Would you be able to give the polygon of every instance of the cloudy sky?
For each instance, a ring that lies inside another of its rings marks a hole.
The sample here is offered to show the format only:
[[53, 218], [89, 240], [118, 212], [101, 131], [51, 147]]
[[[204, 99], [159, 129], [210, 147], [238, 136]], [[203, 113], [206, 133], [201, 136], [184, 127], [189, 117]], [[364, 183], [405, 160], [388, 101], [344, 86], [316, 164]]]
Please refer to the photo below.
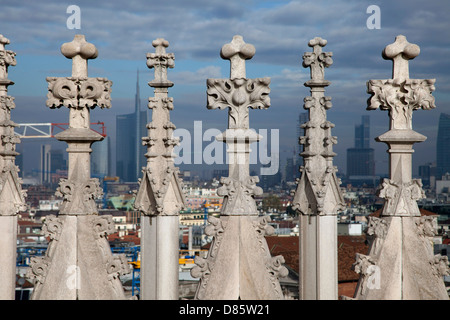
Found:
[[[247, 62], [247, 78], [271, 77], [271, 107], [266, 110], [250, 110], [250, 126], [256, 129], [279, 129], [281, 161], [292, 154], [298, 140], [297, 130], [299, 113], [304, 112], [302, 99], [310, 93], [303, 83], [309, 79], [309, 70], [301, 66], [303, 52], [312, 50], [306, 44], [317, 35], [329, 41], [324, 50], [333, 52], [333, 65], [326, 70], [326, 78], [333, 83], [326, 89], [326, 94], [332, 97], [333, 106], [328, 112], [328, 119], [336, 125], [332, 132], [339, 139], [334, 148], [337, 155], [334, 161], [341, 173], [346, 172], [346, 149], [354, 146], [354, 126], [360, 123], [362, 115], [371, 115], [371, 134], [373, 138], [387, 131], [389, 122], [387, 112], [379, 110], [367, 111], [366, 81], [370, 79], [387, 79], [391, 77], [392, 62], [381, 58], [381, 50], [400, 34], [421, 47], [421, 54], [410, 62], [410, 78], [436, 78], [436, 110], [415, 110], [413, 117], [413, 128], [428, 137], [427, 141], [415, 145], [414, 174], [418, 165], [435, 161], [437, 126], [440, 113], [450, 113], [450, 18], [450, 2], [446, 0], [427, 1], [409, 0], [378, 1], [354, 0], [321, 0], [287, 1], [252, 0], [228, 1], [195, 0], [149, 1], [135, 0], [121, 1], [34, 1], [0, 0], [0, 33], [12, 41], [7, 49], [17, 52], [17, 66], [9, 68], [9, 77], [16, 84], [9, 87], [9, 94], [16, 98], [16, 108], [13, 112], [13, 120], [18, 123], [53, 122], [68, 122], [68, 113], [66, 109], [51, 110], [46, 107], [47, 76], [70, 76], [72, 63], [59, 53], [61, 44], [71, 41], [76, 33], [85, 34], [87, 41], [95, 44], [99, 52], [98, 58], [89, 62], [89, 76], [106, 77], [113, 81], [112, 94], [112, 108], [107, 110], [94, 109], [91, 121], [103, 121], [114, 143], [115, 115], [133, 112], [137, 69], [141, 75], [139, 83], [143, 107], [154, 90], [146, 84], [153, 79], [153, 71], [146, 68], [146, 52], [154, 52], [151, 41], [162, 36], [171, 43], [167, 51], [175, 54], [175, 68], [169, 70], [169, 79], [176, 84], [168, 92], [174, 99], [175, 108], [171, 113], [171, 120], [177, 127], [192, 130], [195, 121], [203, 121], [203, 129], [212, 128], [225, 129], [227, 124], [227, 111], [206, 109], [206, 78], [229, 77], [229, 62], [220, 59], [219, 53], [222, 45], [229, 42], [237, 33], [256, 48], [256, 55]], [[373, 140], [371, 145], [376, 151], [376, 172], [385, 174], [388, 168], [386, 146]], [[67, 21], [71, 14], [66, 12], [69, 5], [78, 5], [81, 11], [81, 29], [67, 29]], [[380, 29], [369, 29], [366, 24], [372, 13], [366, 13], [370, 4], [380, 7]], [[41, 142], [29, 140], [23, 143], [24, 149]]]

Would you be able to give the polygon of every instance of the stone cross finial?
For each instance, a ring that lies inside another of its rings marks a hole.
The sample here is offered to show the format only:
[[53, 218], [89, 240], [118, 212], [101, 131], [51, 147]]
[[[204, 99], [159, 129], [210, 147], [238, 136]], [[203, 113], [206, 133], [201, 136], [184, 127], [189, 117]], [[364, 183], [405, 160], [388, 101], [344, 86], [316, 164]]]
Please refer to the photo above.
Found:
[[429, 243], [435, 232], [429, 230], [430, 221], [426, 221], [421, 214], [417, 201], [425, 197], [421, 180], [412, 178], [412, 157], [414, 143], [425, 141], [426, 137], [412, 130], [412, 115], [414, 110], [435, 108], [433, 95], [435, 79], [409, 79], [408, 60], [417, 57], [421, 49], [416, 45], [408, 43], [404, 36], [398, 35], [393, 44], [387, 45], [382, 54], [383, 58], [393, 60], [393, 79], [379, 80], [368, 80], [367, 91], [371, 95], [367, 109], [376, 109], [389, 110], [390, 130], [377, 137], [376, 141], [387, 143], [389, 158], [389, 178], [383, 178], [377, 195], [385, 200], [379, 218], [370, 221], [367, 233], [372, 242], [368, 255], [358, 255], [353, 269], [361, 275], [354, 296], [356, 300], [449, 300], [442, 273], [435, 273], [436, 262], [442, 267], [442, 271], [448, 270], [447, 262], [441, 261], [439, 256], [434, 256], [433, 247]]
[[409, 64], [408, 60], [415, 58], [420, 53], [420, 49], [417, 45], [409, 43], [404, 36], [399, 35], [393, 44], [388, 45], [384, 50], [382, 54], [385, 59], [393, 60], [393, 79], [383, 80], [369, 80], [367, 84], [367, 92], [372, 94], [367, 109], [371, 110], [379, 108], [385, 110], [389, 110], [391, 123], [390, 129], [412, 130], [412, 114], [414, 110], [421, 108], [426, 110], [435, 108], [435, 100], [431, 93], [435, 90], [434, 84], [436, 79], [409, 79]]
[[96, 58], [98, 54], [96, 47], [92, 44], [87, 42], [84, 35], [75, 35], [74, 40], [61, 46], [61, 53], [67, 58], [72, 60], [72, 77], [47, 77], [48, 87], [49, 92], [47, 96], [47, 106], [51, 108], [57, 108], [64, 106], [70, 108], [70, 128], [89, 128], [90, 124], [89, 108], [93, 108], [98, 105], [101, 108], [111, 108], [110, 95], [112, 82], [104, 78], [88, 78], [87, 60]]
[[[112, 255], [106, 236], [114, 231], [112, 216], [103, 215], [99, 216], [95, 200], [104, 195], [98, 178], [91, 178], [90, 169], [90, 160], [91, 146], [94, 142], [103, 140], [103, 136], [90, 129], [90, 110], [98, 106], [102, 108], [111, 106], [110, 99], [110, 90], [112, 82], [104, 78], [88, 77], [87, 60], [96, 58], [98, 54], [96, 47], [86, 41], [84, 35], [75, 35], [73, 41], [61, 45], [61, 53], [67, 58], [72, 60], [72, 75], [68, 77], [47, 77], [48, 91], [46, 105], [51, 108], [59, 108], [63, 106], [69, 108], [69, 128], [55, 135], [56, 139], [67, 142], [68, 162], [67, 178], [61, 178], [55, 195], [63, 199], [58, 216], [49, 216], [43, 227], [44, 235], [51, 238], [45, 257], [33, 257], [27, 274], [28, 278], [34, 281], [33, 300], [53, 300], [57, 299], [74, 300], [99, 300], [124, 299], [124, 292], [119, 277], [129, 272], [129, 266], [124, 255]], [[68, 272], [69, 268], [75, 268], [76, 272], [73, 276]], [[72, 280], [74, 285], [68, 285]]]
[[231, 42], [223, 46], [220, 53], [222, 58], [230, 60], [230, 79], [207, 79], [207, 109], [222, 109], [229, 107], [228, 129], [249, 129], [249, 112], [248, 108], [259, 109], [265, 109], [270, 106], [269, 89], [270, 77], [251, 79], [246, 79], [245, 68], [245, 61], [251, 58], [255, 53], [255, 49], [253, 45], [245, 43], [241, 35], [236, 35]]
[[157, 88], [165, 88], [173, 86], [172, 82], [167, 80], [167, 68], [174, 68], [174, 53], [166, 53], [165, 47], [166, 48], [169, 46], [169, 42], [163, 38], [159, 38], [152, 41], [152, 44], [155, 49], [155, 53], [147, 53], [147, 64], [148, 68], [155, 68], [155, 79], [148, 84], [151, 86]]
[[[5, 49], [5, 45], [9, 44], [10, 40], [2, 35], [0, 33], [0, 79], [6, 79], [8, 76], [8, 66], [14, 66], [16, 65], [15, 52], [8, 50]], [[11, 81], [10, 83], [6, 85], [12, 84], [12, 82]]]
[[[324, 89], [331, 82], [324, 80], [324, 68], [332, 65], [332, 52], [322, 52], [322, 48], [327, 44], [327, 40], [317, 37], [309, 41], [308, 46], [313, 48], [313, 52], [305, 52], [303, 56], [303, 67], [310, 67], [311, 73], [311, 79], [304, 84], [311, 88], [311, 95], [304, 98], [304, 109], [308, 110], [309, 121], [301, 126], [304, 130], [305, 135], [300, 137], [299, 142], [304, 146], [304, 150], [301, 154], [304, 159], [304, 167], [299, 168], [302, 174], [296, 193], [294, 200], [294, 208], [300, 211], [302, 214], [335, 215], [337, 211], [343, 204], [343, 199], [338, 187], [339, 183], [335, 174], [336, 168], [333, 166], [332, 159], [335, 155], [333, 151], [333, 145], [337, 143], [337, 138], [331, 135], [331, 130], [335, 125], [327, 120], [326, 111], [332, 107], [331, 97], [324, 95]], [[332, 193], [334, 201], [330, 201], [330, 197], [324, 198], [326, 192]], [[313, 189], [314, 193], [308, 191]], [[309, 197], [303, 198], [306, 194]]]
[[[145, 215], [177, 215], [184, 204], [184, 199], [179, 188], [181, 184], [177, 177], [177, 170], [174, 166], [173, 161], [173, 149], [178, 143], [178, 139], [173, 137], [173, 132], [176, 127], [170, 120], [170, 111], [174, 109], [173, 98], [168, 96], [168, 87], [172, 87], [173, 83], [167, 80], [167, 68], [173, 68], [175, 57], [173, 53], [166, 53], [165, 49], [169, 46], [169, 42], [161, 37], [151, 42], [156, 52], [147, 54], [147, 65], [150, 69], [154, 68], [155, 79], [148, 84], [155, 88], [155, 96], [149, 98], [148, 108], [152, 110], [152, 121], [147, 124], [148, 136], [142, 137], [143, 145], [147, 145], [147, 168], [143, 168], [144, 175], [140, 183], [141, 186], [137, 194], [135, 202], [135, 208], [141, 211]], [[165, 196], [167, 192], [171, 193], [172, 186], [176, 190], [174, 194], [180, 195], [179, 199], [168, 204]], [[147, 182], [152, 185], [152, 192], [158, 193], [157, 197], [153, 195], [148, 195], [150, 189], [145, 188]], [[168, 182], [173, 182], [173, 186]]]
[[261, 299], [265, 300], [282, 299], [283, 295], [278, 279], [287, 275], [287, 269], [283, 266], [284, 260], [282, 256], [271, 257], [264, 235], [269, 235], [274, 229], [267, 223], [271, 218], [259, 216], [254, 197], [264, 192], [257, 184], [259, 180], [257, 176], [250, 176], [249, 167], [250, 144], [259, 140], [260, 136], [249, 128], [249, 108], [267, 109], [270, 105], [269, 92], [270, 78], [246, 79], [245, 60], [252, 58], [255, 53], [255, 47], [244, 42], [241, 36], [236, 35], [231, 42], [223, 46], [220, 53], [222, 58], [230, 60], [230, 79], [207, 79], [207, 109], [228, 109], [228, 129], [216, 137], [217, 141], [222, 141], [227, 144], [228, 162], [228, 177], [221, 177], [220, 182], [222, 186], [217, 189], [217, 195], [224, 197], [220, 218], [211, 217], [207, 220], [211, 224], [205, 228], [205, 233], [214, 238], [206, 259], [198, 256], [195, 260], [196, 266], [191, 269], [191, 276], [201, 279], [194, 299]]
[[64, 43], [61, 47], [61, 53], [67, 58], [72, 60], [72, 77], [87, 77], [87, 59], [94, 59], [98, 56], [98, 52], [96, 47], [92, 44], [87, 42], [84, 35], [75, 35], [74, 40], [68, 43]]
[[333, 63], [332, 56], [332, 52], [322, 52], [322, 48], [327, 44], [327, 40], [323, 39], [319, 37], [315, 37], [309, 41], [308, 46], [313, 48], [313, 52], [305, 52], [303, 56], [303, 66], [306, 67], [310, 66], [311, 79], [312, 80], [308, 82], [321, 82], [325, 81], [324, 76], [324, 68], [329, 66]]
[[255, 48], [253, 45], [245, 43], [241, 35], [235, 35], [230, 43], [224, 45], [221, 50], [220, 54], [223, 59], [230, 60], [230, 79], [242, 79], [246, 78], [245, 60], [251, 59], [255, 53]]
[[393, 79], [409, 79], [409, 60], [413, 59], [419, 55], [420, 51], [420, 47], [415, 44], [412, 44], [407, 41], [405, 36], [401, 35], [396, 37], [395, 42], [389, 45], [384, 49], [382, 54], [385, 59], [393, 60]]
[[151, 115], [152, 121], [147, 124], [148, 135], [142, 138], [143, 144], [147, 146], [147, 166], [142, 170], [143, 175], [139, 182], [139, 186], [134, 203], [134, 208], [141, 213], [141, 273], [140, 300], [178, 300], [179, 292], [178, 284], [179, 270], [178, 254], [179, 250], [178, 230], [179, 226], [179, 212], [185, 205], [185, 199], [182, 187], [182, 181], [178, 176], [179, 170], [174, 165], [173, 147], [178, 144], [178, 139], [173, 136], [173, 132], [176, 127], [170, 120], [170, 111], [174, 109], [173, 98], [168, 96], [168, 88], [174, 84], [167, 80], [168, 68], [174, 68], [174, 53], [167, 53], [165, 49], [169, 47], [169, 42], [161, 37], [151, 42], [156, 52], [146, 54], [148, 68], [154, 68], [154, 80], [148, 83], [154, 90], [154, 96], [149, 98], [148, 108], [152, 110]]

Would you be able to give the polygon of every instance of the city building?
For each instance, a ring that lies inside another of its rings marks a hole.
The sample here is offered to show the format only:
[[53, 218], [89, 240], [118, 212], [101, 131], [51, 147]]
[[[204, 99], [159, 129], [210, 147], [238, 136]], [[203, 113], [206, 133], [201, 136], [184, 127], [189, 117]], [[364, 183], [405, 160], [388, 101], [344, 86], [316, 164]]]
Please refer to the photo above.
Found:
[[91, 156], [91, 175], [95, 177], [104, 177], [110, 175], [110, 165], [111, 161], [110, 150], [110, 137], [106, 136], [103, 140], [93, 143], [91, 147], [92, 151]]
[[50, 183], [51, 179], [50, 172], [51, 174], [51, 145], [49, 144], [45, 144], [41, 146], [40, 159], [40, 166], [39, 170], [40, 184]]
[[439, 119], [437, 140], [436, 149], [436, 180], [440, 180], [442, 176], [446, 173], [450, 173], [450, 114], [441, 113]]
[[379, 179], [375, 175], [375, 170], [374, 149], [370, 147], [370, 117], [365, 114], [362, 118], [362, 123], [355, 126], [355, 133], [354, 148], [347, 149], [347, 177], [350, 183], [357, 185], [365, 184], [370, 185], [378, 183]]

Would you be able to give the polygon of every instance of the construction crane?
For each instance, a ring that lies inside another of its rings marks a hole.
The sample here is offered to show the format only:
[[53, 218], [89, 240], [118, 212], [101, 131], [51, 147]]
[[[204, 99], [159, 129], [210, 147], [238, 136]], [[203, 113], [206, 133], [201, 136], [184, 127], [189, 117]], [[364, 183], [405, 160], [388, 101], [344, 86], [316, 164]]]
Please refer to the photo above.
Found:
[[[15, 129], [15, 135], [22, 139], [39, 139], [54, 138], [57, 133], [63, 131], [67, 129], [70, 123], [19, 123]], [[91, 127], [90, 129], [106, 138], [106, 128], [103, 122], [99, 121], [91, 123]], [[103, 181], [103, 186], [104, 194], [102, 202], [104, 207], [106, 206], [106, 181]], [[105, 178], [104, 176], [96, 175], [92, 175], [101, 179]], [[32, 171], [38, 171], [37, 169]]]
[[[69, 123], [19, 123], [15, 130], [15, 134], [20, 138], [54, 138], [56, 131], [60, 130], [62, 131], [68, 128]], [[106, 137], [106, 128], [103, 122], [98, 121], [98, 122], [91, 123], [91, 126], [99, 126], [99, 129], [95, 130], [92, 127], [91, 130], [100, 134], [104, 137]]]

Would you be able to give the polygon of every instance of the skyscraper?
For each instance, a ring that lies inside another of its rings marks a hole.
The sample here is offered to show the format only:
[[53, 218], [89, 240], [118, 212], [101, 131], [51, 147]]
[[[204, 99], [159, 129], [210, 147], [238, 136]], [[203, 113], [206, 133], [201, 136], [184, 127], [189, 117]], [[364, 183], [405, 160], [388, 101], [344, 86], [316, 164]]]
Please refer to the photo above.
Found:
[[141, 138], [147, 135], [146, 127], [147, 121], [147, 111], [141, 111], [140, 103], [139, 82], [139, 73], [137, 73], [137, 77], [135, 101], [135, 108], [134, 112], [130, 114], [120, 115], [116, 116], [116, 175], [120, 177], [122, 181], [129, 182], [136, 182], [141, 175], [141, 168], [145, 166], [146, 160], [145, 156], [146, 148], [142, 144]]
[[40, 168], [39, 172], [40, 178], [40, 182], [41, 184], [50, 183], [51, 165], [51, 145], [49, 144], [45, 144], [41, 146], [40, 161]]
[[374, 149], [370, 148], [370, 116], [366, 115], [362, 115], [362, 124], [355, 126], [355, 133], [354, 148], [347, 149], [347, 177], [351, 180], [357, 181], [358, 180], [366, 182], [367, 181], [373, 181], [373, 177], [375, 176], [375, 172]]
[[439, 120], [436, 150], [436, 179], [440, 180], [443, 175], [448, 172], [450, 173], [450, 114], [441, 113]]
[[355, 143], [354, 147], [358, 149], [370, 149], [370, 116], [367, 115], [363, 115], [361, 124], [355, 126]]
[[102, 177], [110, 175], [109, 170], [110, 172], [110, 137], [106, 136], [103, 140], [95, 143], [91, 146], [92, 151], [91, 156], [91, 175], [94, 177]]

